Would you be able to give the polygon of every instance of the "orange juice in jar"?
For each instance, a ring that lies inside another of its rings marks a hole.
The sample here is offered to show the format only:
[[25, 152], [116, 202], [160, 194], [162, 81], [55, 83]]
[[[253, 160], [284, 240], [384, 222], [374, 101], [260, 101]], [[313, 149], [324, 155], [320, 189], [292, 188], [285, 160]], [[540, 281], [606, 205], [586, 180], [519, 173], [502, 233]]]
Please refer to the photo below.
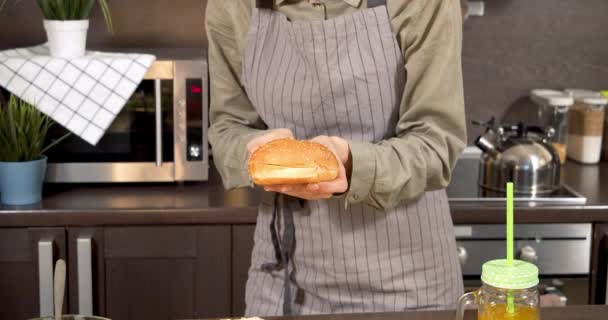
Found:
[[506, 260], [494, 260], [485, 263], [482, 268], [482, 287], [476, 291], [465, 294], [460, 298], [457, 313], [457, 320], [462, 320], [467, 306], [473, 304], [477, 305], [478, 320], [507, 320], [511, 319], [524, 320], [540, 320], [539, 302], [540, 298], [537, 287], [538, 283], [538, 268], [534, 265], [523, 261], [515, 260], [510, 266]]
[[518, 306], [513, 313], [509, 313], [507, 309], [507, 304], [496, 304], [498, 305], [485, 306], [483, 311], [478, 311], [478, 320], [500, 320], [507, 319], [530, 320], [539, 320], [538, 309], [539, 308], [527, 306]]

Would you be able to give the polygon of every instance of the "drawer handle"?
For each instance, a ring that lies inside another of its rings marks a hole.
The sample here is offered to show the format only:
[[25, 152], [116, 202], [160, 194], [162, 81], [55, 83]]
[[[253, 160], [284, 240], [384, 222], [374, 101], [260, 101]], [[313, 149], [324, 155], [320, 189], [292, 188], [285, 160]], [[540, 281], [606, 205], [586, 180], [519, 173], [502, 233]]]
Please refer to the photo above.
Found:
[[54, 311], [53, 274], [53, 241], [38, 241], [38, 264], [39, 286], [39, 309], [41, 317], [50, 316], [54, 315]]
[[91, 316], [93, 315], [92, 265], [92, 247], [91, 238], [77, 238], [77, 265], [78, 287], [78, 310], [80, 315]]

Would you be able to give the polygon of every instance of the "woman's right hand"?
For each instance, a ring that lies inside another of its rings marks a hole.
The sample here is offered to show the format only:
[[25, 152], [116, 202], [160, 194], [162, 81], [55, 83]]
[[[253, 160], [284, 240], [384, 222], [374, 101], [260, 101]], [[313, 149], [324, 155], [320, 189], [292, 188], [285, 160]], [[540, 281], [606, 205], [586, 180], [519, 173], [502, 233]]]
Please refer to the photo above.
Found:
[[268, 132], [251, 140], [247, 145], [248, 157], [249, 158], [255, 150], [261, 146], [267, 143], [275, 140], [289, 138], [293, 139], [294, 136], [291, 130], [286, 128], [281, 128], [279, 129], [274, 129], [268, 130]]

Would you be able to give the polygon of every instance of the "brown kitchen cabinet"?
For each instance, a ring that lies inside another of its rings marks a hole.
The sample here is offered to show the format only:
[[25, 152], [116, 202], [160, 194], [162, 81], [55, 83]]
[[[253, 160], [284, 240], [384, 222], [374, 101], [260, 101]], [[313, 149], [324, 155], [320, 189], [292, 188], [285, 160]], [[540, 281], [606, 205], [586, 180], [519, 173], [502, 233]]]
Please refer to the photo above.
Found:
[[104, 262], [105, 284], [103, 289], [97, 289], [98, 294], [105, 292], [105, 315], [114, 320], [128, 320], [135, 319], [160, 320], [186, 318], [200, 318], [223, 317], [230, 315], [231, 309], [230, 285], [231, 281], [231, 233], [230, 226], [218, 225], [204, 226], [123, 227], [108, 227], [104, 229], [102, 255]]
[[56, 260], [65, 259], [67, 255], [65, 230], [61, 228], [1, 228], [0, 233], [0, 302], [0, 319], [27, 319], [40, 316], [53, 314], [53, 271]]
[[67, 261], [68, 277], [64, 312], [88, 315], [92, 314], [106, 316], [114, 320], [140, 319], [155, 320], [186, 318], [206, 318], [230, 316], [232, 311], [232, 248], [231, 225], [205, 225], [201, 226], [152, 226], [60, 228], [10, 228], [0, 229], [0, 299], [4, 302], [0, 311], [0, 319], [25, 319], [52, 314], [52, 284], [54, 264], [59, 257]]
[[255, 225], [233, 225], [233, 248], [232, 271], [232, 315], [235, 317], [240, 317], [244, 315], [245, 311], [245, 288], [248, 275], [248, 270], [251, 263], [251, 254], [254, 242], [254, 235]]
[[591, 274], [591, 288], [590, 292], [592, 304], [608, 304], [608, 224], [596, 224], [594, 229]]

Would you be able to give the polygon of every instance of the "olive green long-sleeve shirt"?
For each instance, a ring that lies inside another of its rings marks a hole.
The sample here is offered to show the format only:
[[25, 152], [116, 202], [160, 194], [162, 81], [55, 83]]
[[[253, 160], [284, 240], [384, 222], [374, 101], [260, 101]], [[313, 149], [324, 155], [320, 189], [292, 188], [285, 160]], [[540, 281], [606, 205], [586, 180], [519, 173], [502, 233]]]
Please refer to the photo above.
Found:
[[[459, 0], [387, 0], [387, 6], [392, 25], [406, 63], [407, 79], [399, 111], [400, 116], [392, 138], [374, 144], [362, 142], [349, 141], [352, 158], [352, 172], [347, 193], [343, 195], [347, 203], [363, 202], [377, 208], [391, 208], [403, 201], [414, 199], [426, 191], [447, 187], [454, 165], [465, 144], [466, 138], [461, 60], [462, 32], [462, 19]], [[265, 133], [266, 127], [249, 100], [241, 82], [241, 66], [253, 4], [253, 0], [209, 0], [206, 16], [211, 95], [209, 140], [213, 147], [214, 161], [227, 189], [251, 185], [247, 170], [247, 156], [246, 145], [252, 138]], [[352, 13], [367, 7], [366, 0], [325, 0], [325, 5], [316, 5], [307, 0], [275, 0], [276, 9], [288, 16], [292, 20], [319, 20]]]

